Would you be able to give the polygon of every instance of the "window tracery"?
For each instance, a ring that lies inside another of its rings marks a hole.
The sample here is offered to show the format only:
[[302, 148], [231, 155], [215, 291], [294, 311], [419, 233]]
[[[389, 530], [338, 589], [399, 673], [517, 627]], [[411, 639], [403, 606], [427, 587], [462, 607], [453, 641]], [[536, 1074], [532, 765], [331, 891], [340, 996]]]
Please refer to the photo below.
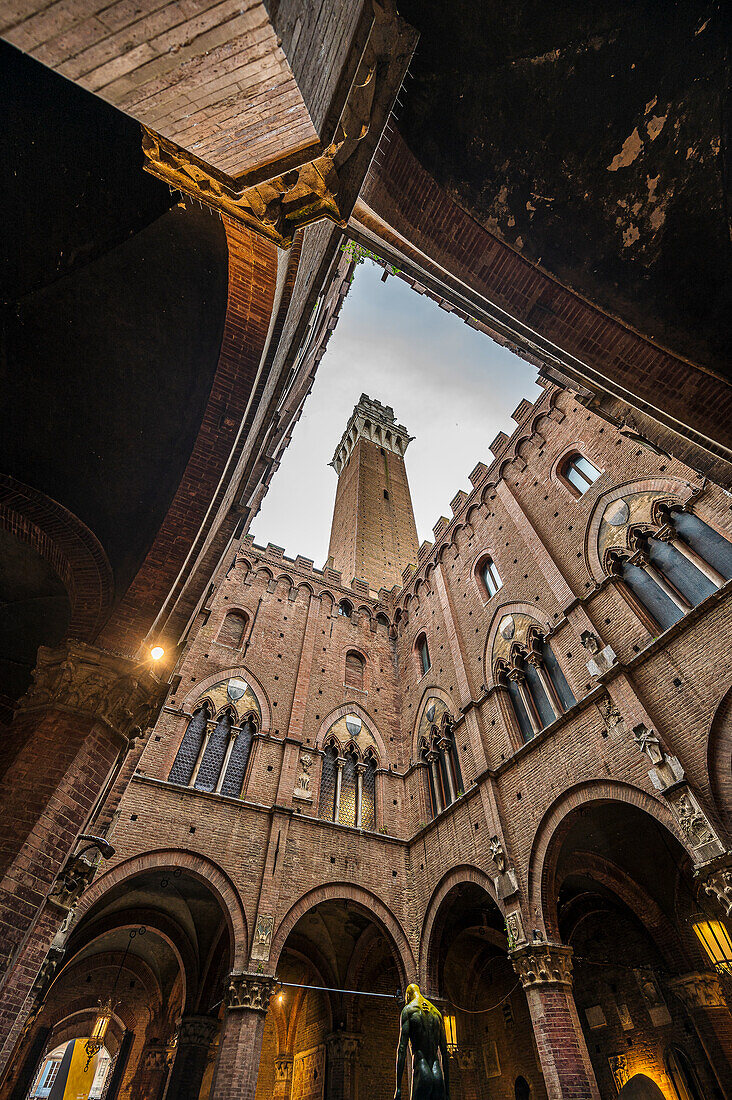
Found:
[[495, 682], [506, 688], [516, 725], [523, 741], [527, 742], [571, 707], [576, 700], [549, 642], [539, 624], [526, 614], [506, 614], [500, 621], [493, 648], [493, 669]]
[[336, 721], [330, 729], [324, 747], [320, 785], [319, 814], [321, 818], [346, 826], [371, 830], [376, 829], [376, 775], [378, 759], [373, 737], [357, 715], [349, 714]]
[[261, 715], [258, 703], [249, 685], [237, 676], [212, 687], [196, 705], [188, 724], [169, 775], [169, 781], [203, 791], [236, 797], [240, 797], [254, 737], [261, 723]]
[[418, 755], [425, 768], [427, 800], [433, 818], [454, 802], [463, 792], [463, 780], [453, 730], [452, 718], [444, 701], [436, 697], [429, 697], [425, 704], [419, 727]]
[[609, 575], [621, 579], [638, 612], [649, 619], [650, 627], [666, 630], [732, 578], [732, 544], [703, 521], [687, 506], [656, 493], [636, 493], [609, 503], [603, 514], [599, 529], [598, 544], [604, 571]]

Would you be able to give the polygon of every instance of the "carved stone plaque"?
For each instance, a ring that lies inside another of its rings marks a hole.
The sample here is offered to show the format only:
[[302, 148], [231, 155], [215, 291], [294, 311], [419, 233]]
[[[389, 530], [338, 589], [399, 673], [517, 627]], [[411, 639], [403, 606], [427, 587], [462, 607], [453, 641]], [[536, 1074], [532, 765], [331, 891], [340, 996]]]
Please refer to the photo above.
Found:
[[291, 1100], [323, 1100], [325, 1073], [325, 1048], [323, 1044], [309, 1050], [295, 1054], [293, 1062]]

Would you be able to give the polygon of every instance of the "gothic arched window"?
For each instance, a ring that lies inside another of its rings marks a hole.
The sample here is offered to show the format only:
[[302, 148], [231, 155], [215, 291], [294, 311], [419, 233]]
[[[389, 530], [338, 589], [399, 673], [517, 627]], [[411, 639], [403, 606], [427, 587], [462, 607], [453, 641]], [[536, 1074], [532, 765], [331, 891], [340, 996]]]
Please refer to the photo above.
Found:
[[346, 826], [373, 830], [376, 826], [376, 780], [377, 760], [370, 749], [363, 758], [356, 744], [349, 745], [342, 753], [336, 743], [332, 742], [325, 748], [321, 773], [319, 803], [319, 817]]
[[247, 616], [243, 612], [233, 611], [229, 611], [226, 615], [220, 628], [216, 639], [218, 643], [233, 648], [240, 648], [242, 643], [248, 620]]
[[432, 817], [440, 813], [457, 799], [463, 792], [461, 771], [451, 724], [446, 714], [441, 729], [433, 725], [422, 741], [420, 748], [420, 757], [426, 765], [428, 800]]
[[419, 661], [422, 675], [426, 674], [430, 669], [431, 663], [428, 645], [426, 636], [423, 632], [417, 639], [415, 646]]
[[200, 756], [206, 735], [208, 720], [210, 716], [208, 704], [203, 704], [195, 712], [189, 722], [179, 748], [169, 776], [170, 782], [187, 786], [190, 782]]
[[497, 663], [494, 674], [497, 682], [506, 688], [516, 726], [524, 743], [529, 740], [575, 704], [576, 700], [549, 642], [537, 629], [531, 628], [528, 632], [525, 644], [512, 644], [509, 661], [502, 660]]
[[344, 599], [339, 602], [337, 611], [338, 615], [349, 618], [351, 617], [353, 610], [352, 604], [348, 600]]
[[361, 654], [356, 651], [352, 650], [347, 652], [345, 664], [345, 685], [359, 690], [363, 690], [364, 684], [365, 660]]
[[563, 459], [558, 470], [559, 475], [569, 486], [574, 495], [579, 496], [583, 495], [597, 479], [601, 476], [601, 472], [586, 458], [580, 452], [575, 451]]

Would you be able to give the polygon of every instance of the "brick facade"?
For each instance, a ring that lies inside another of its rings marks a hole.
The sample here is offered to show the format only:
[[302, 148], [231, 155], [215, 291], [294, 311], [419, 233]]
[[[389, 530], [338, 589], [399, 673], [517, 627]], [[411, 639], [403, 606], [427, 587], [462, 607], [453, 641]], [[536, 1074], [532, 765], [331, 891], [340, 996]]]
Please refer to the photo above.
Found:
[[[232, 545], [188, 634], [165, 705], [144, 746], [93, 818], [115, 847], [76, 909], [60, 975], [17, 1046], [7, 1081], [11, 1083], [40, 1028], [56, 1027], [78, 952], [87, 950], [93, 995], [105, 985], [90, 946], [125, 919], [125, 891], [151, 937], [174, 944], [185, 981], [157, 996], [155, 1043], [171, 1042], [181, 1017], [204, 1015], [218, 1034], [190, 1095], [287, 1100], [322, 1095], [313, 1067], [324, 1066], [325, 1096], [390, 1095], [399, 1006], [389, 997], [413, 979], [457, 1020], [458, 1049], [450, 1060], [455, 1100], [519, 1096], [522, 1077], [535, 1097], [612, 1096], [616, 1081], [644, 1072], [671, 1098], [673, 1050], [682, 1049], [705, 1095], [732, 1095], [722, 1017], [730, 1023], [716, 977], [690, 926], [700, 913], [721, 920], [698, 889], [713, 852], [726, 852], [730, 816], [728, 632], [732, 618], [729, 581], [663, 632], [638, 611], [620, 578], [606, 574], [598, 548], [600, 520], [608, 503], [637, 492], [675, 500], [732, 541], [730, 497], [678, 461], [640, 447], [585, 407], [572, 392], [548, 384], [534, 406], [522, 401], [512, 434], [498, 437], [491, 465], [478, 464], [465, 491], [390, 591], [369, 570], [381, 554], [380, 512], [356, 506], [353, 479], [380, 447], [359, 437], [342, 468], [331, 549], [334, 565], [343, 551], [346, 508], [372, 555], [357, 578], [245, 538]], [[251, 693], [255, 731], [240, 798], [170, 783], [169, 774], [194, 712], [208, 698], [219, 715], [236, 704], [241, 680]], [[532, 621], [552, 652], [574, 700], [529, 740], [523, 738], [494, 657], [508, 615]], [[375, 829], [342, 826], [323, 779], [332, 732], [348, 717], [352, 732], [337, 743], [344, 758], [354, 748], [375, 760]], [[455, 744], [454, 799], [435, 815], [423, 740], [434, 701]], [[562, 473], [561, 458], [578, 451], [600, 474], [583, 495], [576, 497]], [[141, 1096], [142, 1038], [118, 1096]], [[346, 656], [353, 652], [365, 662], [362, 688], [346, 682]], [[479, 572], [489, 554], [502, 586], [490, 597]], [[657, 736], [662, 759], [649, 758], [638, 739], [642, 728]], [[675, 799], [686, 791], [697, 811], [691, 832]], [[424, 673], [415, 648], [421, 635], [427, 639], [432, 666]], [[384, 994], [381, 1002], [345, 992], [314, 992], [301, 985]], [[657, 778], [673, 758], [679, 766], [670, 787]], [[273, 975], [291, 985], [262, 989]], [[681, 978], [697, 997], [679, 995]], [[170, 901], [169, 883], [185, 901]], [[229, 612], [244, 628], [232, 633]]]

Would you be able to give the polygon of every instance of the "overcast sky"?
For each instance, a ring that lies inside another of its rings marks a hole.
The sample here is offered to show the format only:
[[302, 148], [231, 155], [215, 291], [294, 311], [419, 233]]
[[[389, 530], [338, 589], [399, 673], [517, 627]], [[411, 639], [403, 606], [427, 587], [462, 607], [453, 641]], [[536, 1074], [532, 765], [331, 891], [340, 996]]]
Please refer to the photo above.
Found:
[[470, 490], [468, 475], [480, 459], [490, 465], [489, 444], [500, 429], [510, 435], [515, 425], [509, 416], [524, 396], [533, 401], [541, 391], [535, 384], [536, 370], [393, 276], [381, 283], [381, 269], [368, 260], [357, 267], [355, 280], [343, 304], [339, 320], [317, 372], [314, 387], [252, 529], [257, 544], [271, 542], [284, 548], [287, 556], [305, 555], [321, 568], [326, 560], [337, 477], [329, 463], [361, 392], [393, 407], [397, 418], [415, 438], [405, 453], [419, 540], [433, 540], [432, 527], [441, 515], [451, 516], [449, 503], [459, 488]]

